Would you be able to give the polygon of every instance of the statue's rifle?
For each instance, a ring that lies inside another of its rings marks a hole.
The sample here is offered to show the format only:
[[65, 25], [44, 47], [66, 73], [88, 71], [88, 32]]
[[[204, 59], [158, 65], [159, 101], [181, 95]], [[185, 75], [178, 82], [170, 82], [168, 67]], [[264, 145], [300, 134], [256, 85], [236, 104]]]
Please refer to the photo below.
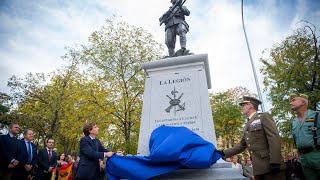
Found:
[[180, 3], [177, 3], [181, 0], [179, 0], [174, 4], [175, 5], [171, 7], [168, 11], [171, 11], [172, 13], [167, 17], [162, 20], [161, 19], [160, 26], [165, 22], [166, 22], [171, 18], [175, 16], [178, 10], [175, 11], [176, 12], [173, 12], [174, 10], [177, 6], [178, 6], [182, 7], [183, 5], [186, 1], [187, 0], [182, 1], [182, 2], [179, 6], [178, 4]]

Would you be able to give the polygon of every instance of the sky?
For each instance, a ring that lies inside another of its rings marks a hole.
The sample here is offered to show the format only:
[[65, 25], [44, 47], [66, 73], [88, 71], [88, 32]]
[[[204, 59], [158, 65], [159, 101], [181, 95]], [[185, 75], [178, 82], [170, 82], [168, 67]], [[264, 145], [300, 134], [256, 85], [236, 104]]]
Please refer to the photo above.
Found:
[[[171, 5], [170, 0], [37, 0], [0, 0], [0, 92], [9, 93], [10, 89], [6, 86], [8, 79], [12, 76], [24, 77], [29, 72], [40, 72], [49, 73], [62, 66], [64, 62], [61, 57], [66, 53], [65, 47], [88, 44], [88, 38], [92, 32], [100, 29], [105, 23], [106, 19], [116, 15], [131, 25], [142, 28], [152, 34], [156, 40], [164, 45], [164, 26], [159, 26], [159, 18]], [[253, 93], [257, 93], [255, 82], [241, 21], [241, 0], [186, 0], [185, 6], [192, 12], [186, 19], [191, 29], [187, 34], [187, 49], [196, 54], [208, 54], [210, 67], [211, 81], [212, 86], [211, 91], [219, 92], [239, 86], [246, 87]], [[244, 21], [252, 56], [261, 91], [263, 88], [263, 77], [259, 70], [262, 65], [260, 61], [260, 57], [267, 57], [267, 53], [263, 55], [264, 50], [269, 49], [292, 34], [293, 30], [301, 26], [300, 20], [306, 20], [316, 25], [319, 34], [320, 24], [320, 0], [244, 0]], [[263, 99], [266, 103], [266, 111], [270, 109], [266, 93], [263, 93]], [[176, 47], [180, 46], [177, 41]]]

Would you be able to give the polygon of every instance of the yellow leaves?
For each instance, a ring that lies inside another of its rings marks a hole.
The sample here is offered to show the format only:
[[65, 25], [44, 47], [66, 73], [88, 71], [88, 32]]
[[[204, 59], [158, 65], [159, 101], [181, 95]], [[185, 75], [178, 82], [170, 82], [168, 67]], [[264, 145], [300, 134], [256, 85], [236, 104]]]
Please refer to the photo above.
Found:
[[245, 122], [245, 118], [241, 115], [241, 107], [238, 105], [240, 97], [244, 95], [252, 95], [246, 88], [239, 87], [228, 89], [228, 90], [224, 92], [220, 92], [215, 94], [211, 93], [209, 94], [210, 100], [212, 107], [212, 113], [217, 137], [222, 137], [223, 141], [223, 145], [224, 143], [230, 144], [232, 139], [239, 139], [241, 135], [241, 131], [242, 127]]

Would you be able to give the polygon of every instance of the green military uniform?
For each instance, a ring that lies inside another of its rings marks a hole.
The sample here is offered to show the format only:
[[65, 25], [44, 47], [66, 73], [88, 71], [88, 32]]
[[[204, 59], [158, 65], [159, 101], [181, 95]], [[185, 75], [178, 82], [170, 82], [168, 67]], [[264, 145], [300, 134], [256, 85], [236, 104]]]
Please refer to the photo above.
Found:
[[[299, 152], [301, 154], [300, 159], [304, 172], [305, 176], [307, 180], [320, 180], [320, 113], [318, 116], [317, 124], [317, 128], [318, 129], [314, 128], [315, 118], [315, 111], [308, 109], [307, 113], [303, 118], [301, 125], [297, 116], [292, 123], [292, 131], [295, 142]], [[316, 139], [317, 144], [315, 144], [314, 137], [314, 129], [316, 132]]]

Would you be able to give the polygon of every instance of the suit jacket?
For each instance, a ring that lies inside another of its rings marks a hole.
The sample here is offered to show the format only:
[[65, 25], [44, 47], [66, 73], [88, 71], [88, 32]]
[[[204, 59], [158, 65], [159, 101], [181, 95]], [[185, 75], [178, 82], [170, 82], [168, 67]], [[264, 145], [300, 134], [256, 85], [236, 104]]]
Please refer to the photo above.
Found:
[[38, 157], [37, 155], [38, 161], [38, 167], [37, 171], [40, 175], [43, 174], [44, 174], [45, 169], [46, 171], [51, 167], [56, 167], [57, 163], [57, 155], [53, 150], [52, 153], [50, 160], [48, 160], [48, 153], [47, 148], [45, 148], [38, 151]]
[[76, 178], [86, 179], [90, 179], [95, 180], [93, 179], [98, 179], [100, 172], [99, 159], [104, 159], [104, 152], [109, 152], [109, 150], [104, 148], [101, 144], [99, 140], [97, 138], [94, 140], [91, 139], [90, 136], [84, 136], [80, 141], [80, 159], [78, 167], [76, 174]]
[[[18, 160], [19, 160], [19, 154], [18, 140], [14, 138], [10, 137], [10, 135], [8, 134], [6, 135], [1, 135], [0, 138], [0, 170], [5, 171], [3, 172], [8, 171], [8, 166], [11, 162], [13, 159]], [[18, 167], [14, 168], [15, 169]]]
[[273, 163], [278, 164], [282, 164], [281, 147], [280, 137], [275, 123], [272, 117], [269, 113], [257, 113], [250, 119], [249, 119], [244, 127], [243, 134], [240, 144], [232, 148], [224, 150], [225, 156], [230, 157], [243, 152], [247, 147], [252, 158], [252, 163], [253, 167], [254, 175], [260, 175], [265, 174], [270, 172], [270, 164]]
[[34, 169], [37, 164], [37, 150], [36, 145], [31, 142], [32, 154], [32, 158], [30, 162], [29, 160], [29, 156], [26, 144], [25, 143], [24, 139], [18, 141], [19, 153], [19, 159], [18, 159], [20, 163], [19, 163], [17, 171], [17, 177], [19, 177], [18, 179], [24, 180], [22, 179], [27, 179], [28, 175], [33, 173], [31, 172], [34, 170], [31, 170], [27, 172], [24, 167], [27, 164], [32, 165], [33, 169]]
[[20, 156], [20, 162], [23, 167], [26, 164], [32, 165], [34, 168], [37, 164], [38, 159], [37, 156], [37, 148], [35, 144], [31, 142], [30, 142], [32, 150], [32, 158], [30, 162], [29, 161], [29, 157], [27, 147], [24, 139], [23, 138], [20, 142], [19, 140], [19, 147], [21, 155]]

